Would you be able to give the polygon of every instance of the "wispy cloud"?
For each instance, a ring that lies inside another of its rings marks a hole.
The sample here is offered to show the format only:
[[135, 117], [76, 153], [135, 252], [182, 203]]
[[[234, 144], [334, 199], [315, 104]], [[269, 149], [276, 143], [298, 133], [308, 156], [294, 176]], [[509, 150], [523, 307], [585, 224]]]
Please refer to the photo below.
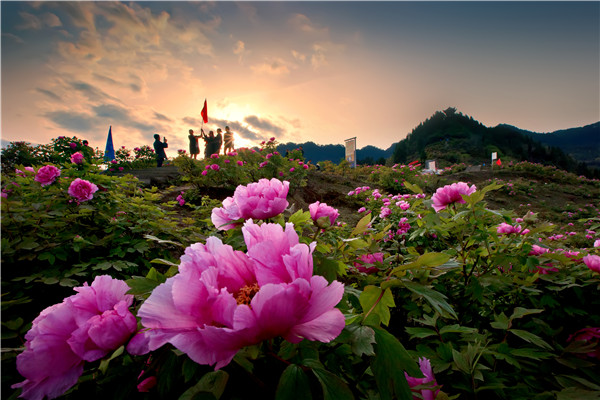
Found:
[[62, 100], [60, 96], [57, 95], [53, 92], [52, 91], [41, 88], [36, 88], [36, 91], [45, 95], [49, 97], [53, 100], [60, 101]]
[[290, 73], [290, 69], [287, 62], [280, 58], [269, 60], [259, 64], [254, 65], [250, 67], [253, 72], [261, 74], [276, 75], [286, 75]]
[[244, 121], [250, 125], [258, 129], [272, 133], [278, 135], [282, 135], [286, 132], [283, 128], [266, 119], [261, 119], [256, 116], [253, 115], [245, 117]]

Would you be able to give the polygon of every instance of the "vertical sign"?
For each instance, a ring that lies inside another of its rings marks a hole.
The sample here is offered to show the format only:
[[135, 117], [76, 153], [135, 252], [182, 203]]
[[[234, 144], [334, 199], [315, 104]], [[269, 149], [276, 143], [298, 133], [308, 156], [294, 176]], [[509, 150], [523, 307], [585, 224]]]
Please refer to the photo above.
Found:
[[345, 159], [350, 163], [352, 168], [356, 168], [356, 137], [348, 139], [345, 140]]
[[491, 158], [492, 162], [497, 159], [497, 152], [492, 152], [491, 154]]

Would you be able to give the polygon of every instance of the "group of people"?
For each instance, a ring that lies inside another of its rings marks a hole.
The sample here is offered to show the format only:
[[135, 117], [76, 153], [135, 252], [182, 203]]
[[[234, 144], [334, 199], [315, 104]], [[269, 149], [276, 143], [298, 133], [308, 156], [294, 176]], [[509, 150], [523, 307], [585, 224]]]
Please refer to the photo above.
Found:
[[[209, 131], [208, 135], [201, 129], [201, 135], [194, 135], [194, 131], [190, 129], [188, 134], [190, 155], [193, 159], [197, 159], [199, 152], [199, 146], [198, 141], [201, 137], [205, 143], [204, 157], [208, 158], [213, 154], [220, 154], [222, 145], [224, 154], [231, 151], [234, 151], [234, 143], [233, 132], [231, 131], [229, 126], [226, 126], [224, 135], [219, 127], [217, 130], [217, 135], [215, 135], [213, 131]], [[164, 137], [162, 142], [158, 133], [154, 135], [155, 140], [153, 144], [154, 149], [157, 159], [157, 167], [162, 167], [163, 162], [167, 157], [164, 149], [168, 147], [167, 139]]]
[[191, 157], [197, 159], [199, 152], [198, 140], [202, 138], [205, 143], [204, 157], [208, 158], [213, 154], [220, 154], [222, 145], [224, 154], [234, 150], [233, 137], [233, 132], [231, 131], [229, 126], [226, 126], [224, 135], [220, 128], [217, 129], [217, 134], [215, 135], [213, 131], [209, 131], [208, 135], [201, 129], [201, 135], [194, 135], [194, 131], [190, 128], [188, 137], [189, 139], [189, 148]]

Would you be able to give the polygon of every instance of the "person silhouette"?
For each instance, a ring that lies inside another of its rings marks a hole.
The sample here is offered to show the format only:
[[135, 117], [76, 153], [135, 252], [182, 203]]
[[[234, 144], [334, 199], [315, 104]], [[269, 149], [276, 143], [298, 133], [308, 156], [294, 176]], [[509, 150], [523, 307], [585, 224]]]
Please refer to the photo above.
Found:
[[160, 136], [159, 134], [155, 134], [154, 136], [155, 140], [153, 144], [155, 152], [157, 159], [157, 167], [162, 167], [164, 161], [167, 157], [165, 152], [164, 149], [168, 147], [167, 140], [168, 139], [164, 138], [162, 143], [160, 140]]

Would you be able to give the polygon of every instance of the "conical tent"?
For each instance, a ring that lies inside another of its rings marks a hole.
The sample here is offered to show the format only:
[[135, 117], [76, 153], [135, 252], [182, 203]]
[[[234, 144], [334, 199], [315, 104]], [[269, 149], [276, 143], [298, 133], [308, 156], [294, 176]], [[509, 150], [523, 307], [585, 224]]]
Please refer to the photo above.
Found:
[[112, 133], [111, 131], [112, 127], [110, 125], [109, 129], [107, 141], [104, 156], [104, 160], [106, 161], [110, 161], [115, 159], [115, 152], [113, 144]]

